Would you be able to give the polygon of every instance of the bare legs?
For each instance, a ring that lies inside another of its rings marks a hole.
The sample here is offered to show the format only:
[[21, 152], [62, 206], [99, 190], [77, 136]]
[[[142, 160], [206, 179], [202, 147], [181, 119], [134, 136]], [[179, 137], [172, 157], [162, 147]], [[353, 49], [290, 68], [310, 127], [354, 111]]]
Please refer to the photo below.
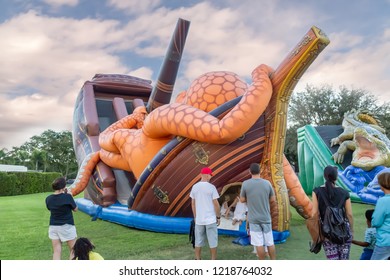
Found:
[[195, 247], [195, 258], [196, 260], [200, 260], [201, 258], [201, 247]]
[[53, 253], [53, 260], [60, 260], [61, 258], [62, 245], [61, 241], [57, 239], [57, 240], [52, 239]]
[[276, 252], [275, 245], [271, 245], [273, 246], [269, 246], [267, 247], [269, 256], [271, 260], [276, 260]]
[[[201, 260], [201, 247], [195, 247], [195, 259], [197, 260]], [[214, 248], [210, 248], [211, 260], [216, 260], [217, 256], [217, 249], [216, 247]]]
[[[62, 246], [62, 242], [58, 239], [56, 240], [52, 240], [53, 252], [53, 260], [61, 260]], [[73, 259], [73, 249], [72, 251], [76, 239], [71, 240], [67, 241], [67, 244], [70, 252], [69, 257], [70, 260]]]
[[73, 251], [73, 247], [76, 241], [76, 239], [71, 240], [67, 241], [67, 243], [69, 250], [70, 254], [69, 255], [69, 259], [72, 260], [74, 256]]
[[211, 260], [216, 260], [217, 256], [217, 248], [210, 248], [211, 258]]
[[[260, 259], [258, 260], [264, 260], [266, 256], [267, 253], [264, 246], [255, 246], [258, 258]], [[276, 254], [275, 245], [271, 245], [273, 246], [268, 246], [266, 247], [268, 252], [269, 257], [271, 260], [275, 260], [276, 258]]]

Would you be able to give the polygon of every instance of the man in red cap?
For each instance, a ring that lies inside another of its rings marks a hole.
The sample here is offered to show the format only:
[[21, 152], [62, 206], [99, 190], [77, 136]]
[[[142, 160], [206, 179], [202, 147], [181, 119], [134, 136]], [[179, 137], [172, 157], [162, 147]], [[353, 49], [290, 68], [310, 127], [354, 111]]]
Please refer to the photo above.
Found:
[[206, 167], [201, 169], [201, 181], [195, 184], [192, 188], [190, 193], [192, 210], [195, 221], [195, 256], [196, 260], [201, 260], [201, 249], [205, 244], [206, 238], [210, 248], [211, 259], [215, 260], [217, 256], [218, 236], [217, 228], [220, 223], [220, 207], [218, 201], [219, 195], [214, 185], [209, 182], [212, 176], [213, 176], [212, 171], [209, 167]]

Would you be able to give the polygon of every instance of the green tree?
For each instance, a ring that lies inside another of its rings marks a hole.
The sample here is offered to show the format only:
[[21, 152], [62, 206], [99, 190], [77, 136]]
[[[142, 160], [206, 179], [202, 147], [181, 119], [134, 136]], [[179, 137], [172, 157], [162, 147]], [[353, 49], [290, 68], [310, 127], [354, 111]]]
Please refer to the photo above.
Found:
[[41, 154], [38, 153], [41, 158], [43, 166], [50, 172], [58, 172], [62, 173], [66, 177], [73, 174], [77, 173], [77, 165], [73, 148], [72, 135], [70, 131], [66, 131], [56, 132], [52, 130], [46, 130], [40, 135], [34, 136], [27, 142], [22, 146], [26, 150], [28, 150], [32, 155], [35, 150], [41, 151]]
[[325, 125], [341, 125], [345, 113], [353, 109], [363, 109], [375, 114], [379, 118], [386, 129], [387, 135], [389, 138], [390, 130], [390, 103], [381, 104], [375, 96], [365, 90], [359, 89], [348, 89], [344, 86], [340, 87], [336, 92], [331, 86], [327, 85], [320, 87], [316, 87], [307, 85], [305, 91], [294, 93], [291, 97], [288, 114], [288, 126], [286, 136], [285, 153], [291, 164], [297, 167], [297, 129], [306, 125], [312, 125], [316, 126]]
[[6, 164], [6, 160], [7, 154], [8, 153], [7, 149], [4, 148], [0, 150], [0, 164]]
[[27, 151], [23, 151], [25, 150], [18, 148], [20, 149], [16, 149], [15, 156], [14, 155], [15, 160], [15, 164], [18, 165], [25, 165], [30, 166], [30, 162], [29, 153]]
[[41, 170], [45, 172], [46, 172], [47, 160], [47, 152], [44, 150], [34, 149], [31, 154], [30, 157], [32, 163], [35, 163], [35, 170]]
[[0, 151], [0, 163], [3, 164], [7, 164], [11, 165], [15, 164], [15, 158], [12, 157], [11, 152], [4, 148], [1, 150]]
[[0, 160], [6, 164], [17, 164], [26, 166], [30, 169], [37, 170], [42, 170], [48, 172], [58, 172], [67, 177], [72, 177], [76, 175], [78, 168], [73, 147], [72, 135], [70, 131], [66, 131], [56, 132], [52, 130], [45, 130], [42, 134], [31, 137], [29, 140], [19, 147], [13, 147], [11, 151], [2, 150], [5, 154], [0, 153]]

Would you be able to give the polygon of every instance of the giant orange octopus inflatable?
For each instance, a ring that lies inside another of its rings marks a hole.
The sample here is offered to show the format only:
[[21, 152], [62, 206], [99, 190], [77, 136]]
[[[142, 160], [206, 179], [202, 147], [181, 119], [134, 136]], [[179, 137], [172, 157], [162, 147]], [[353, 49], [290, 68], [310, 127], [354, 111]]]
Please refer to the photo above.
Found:
[[[220, 71], [208, 72], [195, 79], [187, 90], [180, 93], [174, 102], [169, 102], [180, 59], [176, 59], [173, 75], [169, 75], [169, 64], [174, 60], [167, 58], [154, 90], [150, 85], [150, 81], [123, 75], [97, 75], [92, 81], [86, 82], [76, 102], [73, 133], [75, 150], [80, 166], [79, 173], [75, 182], [71, 187], [72, 194], [76, 195], [84, 191], [85, 197], [97, 205], [108, 208], [112, 205], [126, 205], [127, 210], [159, 217], [192, 218], [189, 193], [192, 186], [199, 178], [199, 170], [206, 165], [212, 168], [214, 175], [211, 181], [217, 188], [221, 196], [238, 193], [242, 181], [249, 178], [248, 168], [251, 162], [261, 162], [262, 177], [270, 180], [275, 190], [277, 203], [272, 205], [273, 229], [277, 232], [285, 232], [289, 230], [290, 214], [289, 205], [294, 206], [305, 219], [311, 215], [311, 202], [304, 192], [295, 173], [283, 154], [286, 128], [288, 101], [294, 87], [301, 76], [329, 41], [319, 28], [312, 27], [300, 42], [275, 70], [262, 63], [252, 71], [250, 85], [232, 72]], [[176, 57], [181, 56], [188, 27], [188, 21], [179, 20], [167, 54], [168, 58], [173, 52]], [[102, 108], [109, 108], [107, 115]], [[170, 81], [164, 80], [167, 76], [171, 76]], [[170, 227], [169, 221], [163, 227]]]

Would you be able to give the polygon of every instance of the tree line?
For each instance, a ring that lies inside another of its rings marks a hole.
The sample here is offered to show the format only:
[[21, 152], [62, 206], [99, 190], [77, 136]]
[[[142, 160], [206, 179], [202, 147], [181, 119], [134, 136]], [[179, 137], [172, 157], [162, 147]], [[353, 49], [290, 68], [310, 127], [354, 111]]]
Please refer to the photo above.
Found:
[[[288, 113], [288, 125], [285, 144], [285, 153], [291, 164], [298, 169], [297, 150], [297, 129], [303, 126], [311, 124], [315, 126], [328, 125], [340, 125], [346, 112], [353, 109], [360, 110], [366, 110], [376, 115], [381, 121], [386, 130], [387, 135], [390, 139], [390, 103], [388, 102], [381, 104], [377, 98], [372, 94], [365, 90], [359, 89], [349, 89], [343, 86], [336, 90], [328, 85], [317, 87], [307, 85], [304, 91], [294, 93], [291, 98]], [[72, 136], [71, 131], [56, 132], [52, 130], [46, 130], [40, 135], [31, 137], [28, 141], [19, 147], [14, 147], [9, 151], [6, 149], [0, 149], [0, 164], [25, 165], [28, 169], [47, 172], [59, 172], [69, 178], [75, 178], [78, 168], [73, 147]]]
[[14, 147], [10, 150], [4, 149], [4, 148], [0, 150], [0, 164], [21, 165], [25, 166], [30, 170], [46, 172], [58, 172], [69, 178], [73, 178], [76, 176], [78, 168], [73, 147], [72, 134], [70, 131], [66, 131], [56, 132], [52, 130], [45, 130], [42, 134], [32, 137], [26, 142], [19, 147]]

